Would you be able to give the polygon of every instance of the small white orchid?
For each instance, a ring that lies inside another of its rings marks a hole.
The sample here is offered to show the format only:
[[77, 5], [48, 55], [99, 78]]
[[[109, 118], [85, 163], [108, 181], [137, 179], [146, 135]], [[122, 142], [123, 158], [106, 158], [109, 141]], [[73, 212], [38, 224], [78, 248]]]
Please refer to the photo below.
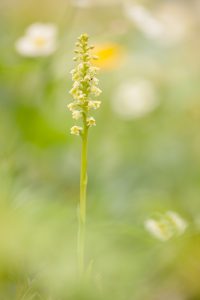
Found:
[[159, 219], [149, 219], [145, 221], [144, 225], [147, 231], [153, 236], [158, 239], [162, 241], [166, 241], [170, 239], [175, 236], [178, 236], [184, 233], [188, 225], [186, 221], [183, 219], [176, 213], [172, 211], [168, 211], [163, 215], [161, 215]]
[[35, 23], [28, 27], [26, 31], [24, 36], [18, 39], [15, 45], [15, 47], [18, 53], [24, 56], [31, 57], [48, 56], [52, 54], [56, 49], [56, 41], [57, 27], [53, 24], [49, 24]]
[[129, 120], [142, 117], [151, 112], [156, 108], [159, 103], [155, 88], [151, 81], [144, 79], [138, 79], [132, 81], [126, 82], [120, 85], [114, 94], [112, 100], [112, 108], [121, 118]]

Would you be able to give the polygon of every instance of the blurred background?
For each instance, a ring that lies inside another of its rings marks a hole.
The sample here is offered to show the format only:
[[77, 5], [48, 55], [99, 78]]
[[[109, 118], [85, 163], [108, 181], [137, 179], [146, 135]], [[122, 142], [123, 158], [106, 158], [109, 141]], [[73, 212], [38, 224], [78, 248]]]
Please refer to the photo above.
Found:
[[[199, 209], [200, 179], [200, 8], [200, 0], [129, 0], [60, 0], [54, 1], [0, 0], [0, 27], [1, 37], [0, 68], [1, 81], [0, 98], [0, 300], [80, 300], [112, 299], [130, 300], [200, 300], [199, 278], [200, 274], [200, 213]], [[77, 225], [77, 206], [79, 195], [80, 139], [70, 135], [70, 127], [75, 124], [66, 106], [72, 101], [69, 91], [72, 85], [70, 71], [73, 67], [73, 51], [76, 38], [83, 32], [88, 33], [99, 59], [97, 64], [101, 69], [99, 74], [102, 105], [95, 115], [98, 125], [90, 130], [89, 153], [89, 175], [87, 219], [87, 260], [89, 279], [84, 285], [78, 281], [76, 255]], [[167, 211], [176, 211], [188, 225], [184, 234], [163, 241], [149, 233], [144, 226], [146, 220]]]

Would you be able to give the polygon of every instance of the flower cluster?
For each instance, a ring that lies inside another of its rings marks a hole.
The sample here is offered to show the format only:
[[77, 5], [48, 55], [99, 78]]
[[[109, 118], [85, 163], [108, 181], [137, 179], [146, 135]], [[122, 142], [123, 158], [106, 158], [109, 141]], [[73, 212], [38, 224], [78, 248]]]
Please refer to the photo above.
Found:
[[180, 235], [184, 233], [188, 225], [187, 222], [183, 219], [176, 213], [172, 211], [168, 211], [163, 215], [161, 215], [159, 219], [150, 219], [146, 220], [145, 225], [146, 230], [153, 236], [158, 239], [162, 241], [166, 241], [172, 238], [172, 237]]
[[83, 128], [79, 126], [73, 126], [71, 129], [71, 134], [80, 135], [86, 130], [90, 127], [96, 125], [95, 119], [90, 115], [91, 110], [99, 109], [101, 101], [93, 100], [94, 97], [98, 97], [101, 93], [101, 91], [98, 87], [99, 80], [96, 77], [97, 72], [98, 68], [93, 65], [92, 61], [98, 58], [91, 53], [95, 46], [88, 46], [88, 34], [82, 34], [78, 39], [76, 45], [74, 61], [78, 63], [76, 67], [71, 71], [73, 83], [73, 86], [70, 92], [74, 100], [73, 102], [68, 105], [68, 109], [72, 112], [72, 117], [74, 120], [83, 119]]

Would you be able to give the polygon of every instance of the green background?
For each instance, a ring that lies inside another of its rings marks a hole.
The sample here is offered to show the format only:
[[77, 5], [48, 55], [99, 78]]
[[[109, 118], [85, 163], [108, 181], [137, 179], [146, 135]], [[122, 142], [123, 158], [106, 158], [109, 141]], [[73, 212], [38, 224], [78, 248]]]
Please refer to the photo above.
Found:
[[[77, 300], [115, 299], [127, 300], [200, 300], [199, 278], [200, 272], [200, 216], [199, 212], [200, 176], [200, 94], [199, 25], [200, 11], [198, 1], [155, 1], [141, 2], [150, 12], [165, 2], [186, 8], [194, 23], [187, 37], [178, 43], [166, 44], [147, 37], [124, 14], [122, 1], [98, 5], [93, 0], [93, 5], [82, 9], [74, 6], [68, 1], [46, 1], [2, 0], [1, 5], [0, 30], [1, 34], [0, 69], [1, 82], [0, 101], [0, 300], [7, 300]], [[90, 130], [89, 147], [89, 174], [87, 221], [87, 251], [88, 280], [84, 284], [78, 280], [76, 256], [77, 224], [77, 206], [79, 195], [80, 139], [69, 134], [73, 121], [66, 105], [72, 100], [69, 92], [72, 84], [69, 72], [73, 67], [73, 50], [76, 39], [84, 31], [90, 35], [92, 44], [117, 43], [123, 48], [126, 58], [122, 64], [116, 62], [116, 68], [109, 70], [102, 69], [99, 75], [100, 82], [102, 106], [95, 114], [98, 125]], [[151, 113], [141, 118], [129, 120], [122, 119], [112, 109], [111, 100], [119, 85], [139, 77], [152, 81], [158, 94], [159, 106]], [[14, 46], [17, 39], [24, 34], [26, 27], [35, 22], [54, 23], [58, 26], [58, 49], [52, 56], [40, 58], [26, 58], [19, 55]], [[185, 234], [164, 243], [152, 237], [144, 229], [144, 220], [168, 210], [175, 210], [190, 224]]]

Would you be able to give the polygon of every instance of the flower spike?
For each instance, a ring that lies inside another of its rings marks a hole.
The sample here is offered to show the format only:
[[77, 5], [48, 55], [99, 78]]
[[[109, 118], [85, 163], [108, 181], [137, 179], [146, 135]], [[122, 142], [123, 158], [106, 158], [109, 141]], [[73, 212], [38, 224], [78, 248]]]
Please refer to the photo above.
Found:
[[98, 86], [99, 81], [96, 77], [98, 69], [91, 63], [97, 58], [93, 56], [92, 51], [94, 47], [88, 45], [88, 34], [82, 34], [78, 39], [76, 45], [74, 61], [78, 63], [76, 66], [71, 72], [73, 83], [72, 89], [70, 91], [74, 101], [68, 104], [68, 108], [71, 113], [74, 120], [82, 120], [82, 127], [75, 125], [71, 128], [71, 134], [81, 136], [82, 141], [81, 154], [80, 186], [79, 218], [78, 240], [77, 249], [79, 270], [81, 277], [85, 271], [85, 230], [86, 214], [87, 192], [87, 184], [88, 180], [87, 171], [87, 160], [88, 138], [88, 134], [90, 127], [97, 125], [94, 117], [90, 115], [90, 111], [100, 108], [101, 101], [92, 100], [96, 97], [100, 95], [101, 91]]
[[[76, 120], [82, 119], [83, 123], [83, 132], [85, 129], [96, 125], [95, 119], [89, 114], [91, 110], [99, 109], [101, 101], [92, 100], [101, 94], [101, 91], [98, 86], [99, 80], [95, 77], [99, 69], [97, 67], [93, 66], [92, 61], [97, 58], [91, 53], [95, 46], [88, 46], [88, 39], [89, 39], [87, 34], [82, 34], [78, 39], [76, 44], [74, 61], [78, 62], [76, 66], [71, 72], [73, 83], [72, 89], [68, 92], [72, 95], [74, 101], [68, 105], [68, 109], [72, 112], [72, 118]], [[74, 133], [74, 130], [71, 130], [71, 133]]]

